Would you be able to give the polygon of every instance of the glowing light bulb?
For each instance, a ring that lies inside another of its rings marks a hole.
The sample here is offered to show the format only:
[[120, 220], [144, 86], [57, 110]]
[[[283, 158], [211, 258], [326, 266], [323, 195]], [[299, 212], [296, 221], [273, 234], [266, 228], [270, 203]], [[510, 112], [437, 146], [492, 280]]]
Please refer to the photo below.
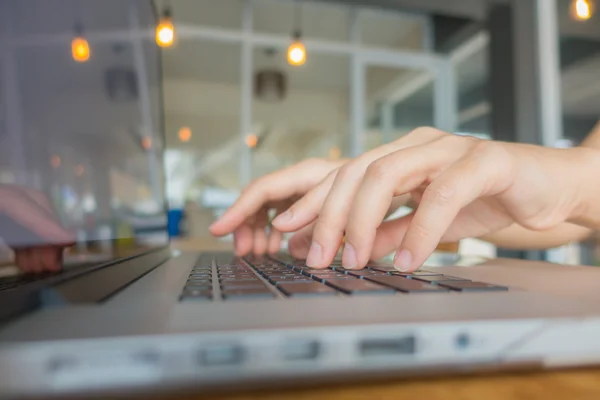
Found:
[[178, 135], [181, 142], [187, 142], [191, 139], [192, 135], [192, 132], [190, 128], [188, 127], [184, 127], [180, 128]]
[[152, 139], [149, 137], [144, 137], [141, 141], [141, 143], [142, 147], [146, 150], [150, 150], [152, 146]]
[[88, 61], [91, 55], [89, 44], [87, 40], [82, 36], [76, 36], [72, 41], [71, 45], [72, 55], [73, 59], [78, 62], [84, 62]]
[[167, 8], [163, 14], [163, 16], [160, 21], [156, 28], [156, 43], [161, 47], [168, 47], [172, 46], [175, 39], [175, 31], [170, 12]]
[[256, 147], [258, 142], [258, 138], [256, 134], [248, 134], [245, 139], [245, 141], [246, 145], [250, 148], [254, 148]]
[[288, 48], [287, 58], [290, 65], [295, 66], [300, 66], [305, 64], [306, 60], [306, 50], [304, 44], [299, 40], [294, 40]]
[[571, 4], [571, 14], [573, 18], [578, 20], [583, 21], [589, 20], [592, 16], [594, 11], [594, 4], [592, 0], [573, 0]]

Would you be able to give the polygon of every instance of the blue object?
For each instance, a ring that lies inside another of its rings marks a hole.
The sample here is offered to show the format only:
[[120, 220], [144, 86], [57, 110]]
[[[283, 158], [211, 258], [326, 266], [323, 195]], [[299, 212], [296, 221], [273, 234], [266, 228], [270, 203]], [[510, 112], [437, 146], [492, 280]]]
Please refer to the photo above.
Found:
[[172, 209], [168, 211], [168, 233], [170, 237], [177, 237], [181, 235], [181, 229], [180, 225], [183, 218], [183, 209]]

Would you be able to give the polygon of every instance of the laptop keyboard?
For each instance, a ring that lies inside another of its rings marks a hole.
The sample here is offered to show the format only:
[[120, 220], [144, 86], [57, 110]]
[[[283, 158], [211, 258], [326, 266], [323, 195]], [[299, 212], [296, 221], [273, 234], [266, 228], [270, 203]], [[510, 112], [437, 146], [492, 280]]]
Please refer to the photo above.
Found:
[[309, 267], [302, 261], [283, 255], [265, 257], [251, 256], [239, 258], [226, 253], [220, 253], [215, 255], [207, 254], [202, 255], [190, 273], [181, 295], [181, 301], [194, 301], [272, 299], [338, 296], [385, 295], [456, 292], [484, 292], [507, 291], [507, 287], [494, 285], [441, 274], [433, 271], [421, 270], [411, 274], [400, 273], [387, 263], [371, 263], [364, 269], [356, 271], [345, 270], [337, 260], [328, 269], [314, 269]]

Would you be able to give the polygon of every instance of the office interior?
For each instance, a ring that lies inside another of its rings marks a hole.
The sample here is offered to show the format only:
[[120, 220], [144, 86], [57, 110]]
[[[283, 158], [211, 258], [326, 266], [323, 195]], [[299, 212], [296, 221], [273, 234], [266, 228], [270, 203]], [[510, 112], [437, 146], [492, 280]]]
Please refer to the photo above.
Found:
[[[210, 242], [206, 227], [234, 201], [243, 187], [253, 179], [308, 158], [345, 159], [396, 139], [421, 126], [433, 126], [453, 133], [477, 136], [486, 140], [505, 140], [559, 147], [577, 146], [598, 120], [600, 101], [600, 24], [591, 0], [189, 0], [54, 0], [0, 0], [10, 3], [11, 14], [0, 15], [0, 184], [24, 184], [46, 192], [66, 225], [77, 228], [90, 218], [109, 219], [115, 209], [130, 213], [132, 224], [149, 222], [135, 216], [157, 216], [150, 224], [166, 224], [160, 216], [165, 199], [171, 210], [185, 209], [184, 236]], [[460, 247], [461, 254], [495, 255], [594, 265], [600, 260], [594, 239], [548, 251], [510, 252], [476, 240], [464, 240]], [[167, 36], [157, 37], [157, 27], [166, 21], [173, 24], [173, 41]], [[290, 55], [294, 41], [303, 46]]]

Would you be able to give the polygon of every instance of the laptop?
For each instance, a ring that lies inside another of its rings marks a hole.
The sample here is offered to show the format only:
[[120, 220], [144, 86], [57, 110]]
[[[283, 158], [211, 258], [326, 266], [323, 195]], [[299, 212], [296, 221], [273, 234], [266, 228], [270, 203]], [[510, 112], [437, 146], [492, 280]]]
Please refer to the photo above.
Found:
[[[345, 271], [337, 260], [326, 270], [314, 270], [285, 253], [266, 256], [235, 257], [230, 251], [180, 250], [169, 243], [163, 163], [164, 137], [151, 133], [163, 131], [159, 54], [155, 46], [113, 44], [110, 34], [91, 42], [91, 57], [83, 63], [69, 58], [71, 23], [61, 25], [66, 31], [39, 41], [52, 16], [46, 13], [17, 13], [20, 1], [0, 0], [0, 16], [44, 16], [30, 34], [22, 20], [16, 39], [2, 30], [1, 47], [4, 102], [10, 112], [2, 113], [0, 128], [0, 230], [5, 245], [0, 255], [14, 249], [18, 255], [4, 258], [0, 265], [0, 397], [144, 394], [175, 390], [225, 390], [389, 378], [521, 369], [545, 369], [600, 364], [600, 269], [504, 259], [481, 260], [455, 259], [425, 267], [411, 275], [400, 274], [385, 262], [372, 262], [362, 271]], [[47, 229], [58, 229], [52, 220], [73, 234], [73, 245], [57, 239]], [[51, 272], [52, 250], [66, 246], [62, 269]], [[143, 75], [151, 87], [144, 91]], [[151, 2], [138, 1], [139, 8]], [[140, 59], [146, 67], [140, 72]]]

